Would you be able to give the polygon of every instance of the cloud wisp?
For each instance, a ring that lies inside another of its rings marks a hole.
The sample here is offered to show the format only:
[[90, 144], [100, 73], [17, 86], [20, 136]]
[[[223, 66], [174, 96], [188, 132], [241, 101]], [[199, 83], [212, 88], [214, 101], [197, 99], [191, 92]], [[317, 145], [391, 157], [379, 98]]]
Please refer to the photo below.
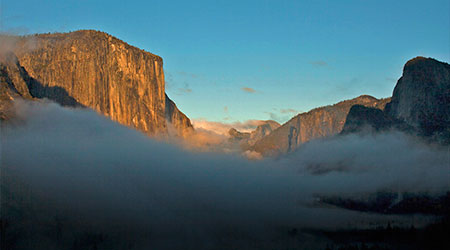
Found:
[[299, 111], [295, 109], [289, 108], [287, 109], [282, 109], [281, 108], [280, 113], [285, 114], [289, 113], [296, 114], [300, 112], [301, 111]]
[[37, 45], [36, 40], [32, 37], [29, 38], [25, 40], [23, 40], [18, 36], [13, 33], [9, 32], [8, 33], [2, 32], [0, 32], [0, 59], [6, 55], [6, 54], [13, 53], [15, 50], [19, 48], [19, 46], [22, 51], [31, 51], [35, 49]]
[[328, 66], [328, 63], [326, 61], [320, 60], [316, 60], [318, 61], [311, 61], [310, 64], [314, 66], [320, 67], [324, 67]]
[[252, 94], [258, 92], [254, 89], [249, 87], [242, 87], [241, 90], [247, 93]]
[[[207, 130], [221, 135], [228, 136], [228, 131], [232, 128], [234, 128], [241, 132], [250, 132], [254, 130], [258, 126], [264, 123], [264, 121], [262, 120], [248, 120], [243, 122], [239, 122], [225, 123], [221, 122], [209, 121], [205, 119], [194, 119], [192, 121], [194, 128]], [[224, 108], [228, 113], [228, 109], [226, 106], [225, 108]]]

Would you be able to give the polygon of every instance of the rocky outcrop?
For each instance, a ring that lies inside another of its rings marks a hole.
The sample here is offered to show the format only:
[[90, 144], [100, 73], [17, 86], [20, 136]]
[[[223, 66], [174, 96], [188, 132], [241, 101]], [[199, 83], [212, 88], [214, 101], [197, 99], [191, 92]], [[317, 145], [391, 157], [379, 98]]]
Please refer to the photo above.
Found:
[[12, 101], [19, 98], [32, 99], [31, 95], [28, 88], [28, 83], [31, 79], [26, 73], [20, 65], [17, 59], [14, 54], [10, 53], [0, 53], [0, 120], [6, 120], [12, 117], [13, 114], [12, 109]]
[[168, 127], [169, 131], [169, 135], [179, 136], [185, 138], [191, 134], [194, 130], [194, 129], [189, 118], [179, 110], [174, 102], [166, 95], [165, 104], [165, 114]]
[[230, 142], [238, 142], [243, 150], [248, 150], [252, 146], [259, 140], [268, 135], [280, 126], [278, 122], [271, 120], [267, 120], [265, 121], [258, 121], [259, 124], [256, 129], [250, 132], [242, 132], [238, 131], [234, 128], [230, 129], [228, 133], [230, 137]]
[[[189, 119], [177, 109], [174, 103], [166, 96], [162, 58], [158, 56], [129, 45], [122, 41], [103, 32], [86, 30], [62, 34], [42, 34], [23, 37], [18, 40], [14, 51], [25, 71], [33, 80], [29, 85], [29, 90], [32, 96], [38, 98], [47, 98], [64, 105], [89, 107], [124, 125], [135, 128], [149, 135], [167, 136], [169, 132], [168, 120], [173, 126], [175, 133], [182, 135], [192, 129]], [[33, 44], [33, 50], [28, 49], [31, 40]]]
[[250, 137], [250, 133], [248, 132], [241, 132], [235, 129], [236, 128], [231, 128], [228, 132], [228, 134], [230, 138], [231, 141], [237, 141], [248, 140]]
[[336, 104], [314, 109], [306, 113], [302, 113], [296, 116], [268, 135], [257, 141], [251, 149], [264, 155], [277, 155], [287, 153], [294, 150], [302, 144], [313, 139], [321, 138], [334, 135], [341, 132], [350, 109], [354, 105], [358, 104], [367, 107], [372, 107], [384, 109], [385, 104], [390, 101], [390, 98], [382, 99], [377, 99], [370, 96], [364, 95], [353, 99], [340, 102]]
[[400, 120], [415, 128], [420, 135], [428, 137], [433, 137], [433, 136], [450, 138], [450, 65], [430, 58], [416, 57], [405, 64], [402, 77], [398, 81], [393, 92], [392, 100], [386, 107], [386, 113], [392, 117]]
[[264, 121], [259, 125], [257, 127], [254, 131], [251, 132], [248, 142], [249, 145], [253, 145], [259, 140], [267, 136], [273, 131], [281, 126], [278, 122], [271, 120], [266, 120], [268, 121]]

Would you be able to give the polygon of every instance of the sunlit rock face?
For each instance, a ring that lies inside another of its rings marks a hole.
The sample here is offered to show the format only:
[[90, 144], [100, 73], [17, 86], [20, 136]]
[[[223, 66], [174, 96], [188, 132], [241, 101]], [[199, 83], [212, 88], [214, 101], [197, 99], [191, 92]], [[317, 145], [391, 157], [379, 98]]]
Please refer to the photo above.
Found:
[[450, 65], [430, 58], [416, 57], [405, 64], [402, 77], [398, 81], [393, 93], [392, 100], [386, 107], [386, 113], [395, 118], [401, 120], [414, 127], [421, 135], [428, 136], [449, 137], [450, 133], [449, 129], [450, 125]]
[[348, 113], [352, 106], [357, 104], [365, 106], [383, 109], [387, 102], [389, 102], [390, 98], [382, 99], [377, 99], [371, 96], [364, 95], [353, 99], [340, 102], [333, 105], [317, 108], [305, 113], [299, 114], [266, 136], [256, 142], [252, 149], [257, 152], [267, 155], [277, 155], [287, 153], [293, 151], [302, 144], [311, 140], [334, 135], [342, 131]]
[[[30, 86], [30, 92], [34, 97], [51, 99], [63, 105], [89, 107], [124, 125], [132, 127], [152, 136], [167, 136], [169, 132], [167, 118], [173, 123], [175, 128], [174, 133], [181, 134], [192, 129], [189, 119], [177, 109], [165, 93], [165, 85], [162, 58], [158, 56], [129, 45], [122, 41], [103, 32], [87, 30], [61, 34], [42, 34], [24, 37], [17, 42], [15, 52], [21, 64], [25, 70], [35, 81]], [[33, 50], [25, 49], [25, 45], [29, 46], [29, 40], [33, 40]], [[165, 107], [168, 102], [169, 107]]]

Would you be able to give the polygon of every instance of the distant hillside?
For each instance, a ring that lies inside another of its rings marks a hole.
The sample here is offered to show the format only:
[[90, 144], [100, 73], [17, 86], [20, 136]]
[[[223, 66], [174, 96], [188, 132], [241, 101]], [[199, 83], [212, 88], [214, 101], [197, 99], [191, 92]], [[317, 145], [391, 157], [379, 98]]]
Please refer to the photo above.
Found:
[[238, 142], [241, 146], [244, 151], [250, 148], [258, 141], [267, 136], [273, 131], [281, 126], [278, 122], [271, 120], [267, 120], [265, 121], [259, 121], [260, 123], [256, 128], [256, 129], [250, 132], [240, 132], [233, 128], [229, 130], [230, 142]]
[[351, 107], [357, 104], [365, 106], [384, 109], [385, 105], [390, 101], [390, 98], [381, 99], [377, 99], [371, 96], [363, 95], [353, 99], [344, 101], [333, 105], [317, 108], [305, 113], [299, 114], [275, 130], [267, 136], [256, 142], [251, 149], [264, 155], [277, 155], [287, 153], [294, 150], [302, 144], [313, 139], [321, 138], [334, 135], [341, 132], [345, 122], [348, 113]]

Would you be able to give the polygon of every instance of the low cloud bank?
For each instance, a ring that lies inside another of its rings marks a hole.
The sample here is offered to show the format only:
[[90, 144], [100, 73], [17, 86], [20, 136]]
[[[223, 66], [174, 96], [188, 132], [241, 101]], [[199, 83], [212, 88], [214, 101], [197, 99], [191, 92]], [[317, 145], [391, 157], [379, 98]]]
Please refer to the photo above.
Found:
[[258, 126], [266, 123], [268, 121], [260, 120], [248, 120], [244, 122], [224, 123], [220, 122], [208, 121], [204, 119], [197, 119], [192, 121], [195, 131], [188, 135], [181, 140], [177, 139], [173, 141], [174, 144], [178, 144], [187, 149], [192, 151], [224, 153], [228, 154], [232, 153], [235, 154], [239, 154], [250, 159], [257, 160], [262, 159], [262, 155], [260, 153], [252, 151], [244, 150], [245, 144], [238, 140], [230, 140], [229, 130], [233, 128], [239, 131], [239, 132], [250, 133], [255, 130]]
[[196, 128], [195, 130], [189, 134], [184, 138], [173, 138], [170, 140], [172, 144], [178, 145], [190, 151], [197, 152], [204, 152], [227, 153], [237, 153], [241, 151], [239, 144], [236, 142], [230, 141], [228, 136], [227, 136], [213, 132], [213, 131], [200, 128]]
[[220, 135], [229, 136], [228, 132], [231, 128], [235, 128], [237, 130], [241, 132], [250, 132], [257, 128], [258, 125], [264, 124], [265, 121], [261, 120], [248, 120], [244, 122], [224, 123], [220, 122], [208, 121], [204, 119], [197, 119], [192, 121], [193, 125], [195, 129], [202, 129], [208, 131], [213, 132]]
[[425, 145], [400, 133], [393, 132], [380, 135], [361, 136], [349, 135], [309, 143], [286, 158], [279, 160], [248, 161], [245, 157], [233, 154], [195, 153], [184, 150], [176, 146], [155, 141], [135, 131], [122, 126], [90, 110], [64, 108], [52, 103], [15, 102], [18, 119], [12, 126], [2, 124], [1, 138], [2, 188], [2, 220], [8, 220], [10, 225], [6, 235], [14, 248], [25, 248], [39, 242], [46, 249], [60, 249], [67, 246], [95, 245], [98, 249], [147, 249], [151, 246], [156, 249], [197, 249], [234, 248], [259, 249], [285, 246], [285, 233], [292, 228], [310, 228], [333, 229], [347, 226], [360, 227], [392, 221], [409, 226], [412, 220], [407, 216], [381, 215], [362, 213], [317, 205], [317, 195], [337, 195], [348, 196], [385, 190], [396, 192], [408, 191], [427, 192], [436, 196], [450, 190], [448, 148]]

